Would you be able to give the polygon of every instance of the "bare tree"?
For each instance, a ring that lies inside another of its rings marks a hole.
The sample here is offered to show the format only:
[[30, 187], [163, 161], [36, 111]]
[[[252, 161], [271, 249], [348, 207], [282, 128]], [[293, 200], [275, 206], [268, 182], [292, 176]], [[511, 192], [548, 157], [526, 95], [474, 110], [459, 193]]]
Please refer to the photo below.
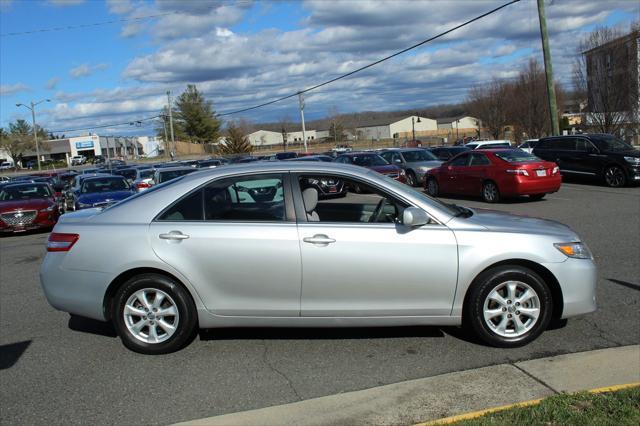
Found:
[[293, 125], [292, 121], [290, 120], [288, 116], [282, 116], [278, 122], [278, 131], [282, 134], [283, 142], [283, 147], [284, 151], [286, 151], [289, 143], [288, 134]]
[[494, 139], [498, 139], [503, 134], [504, 128], [508, 123], [509, 94], [510, 90], [507, 84], [495, 78], [490, 84], [482, 86], [477, 86], [471, 89], [468, 97], [467, 108], [470, 114], [480, 119]]
[[587, 126], [596, 131], [604, 133], [621, 134], [624, 128], [636, 126], [638, 103], [638, 66], [636, 49], [630, 48], [637, 40], [639, 36], [639, 31], [637, 22], [628, 37], [624, 38], [620, 31], [614, 28], [599, 27], [587, 35], [580, 43], [578, 47], [578, 54], [574, 67], [574, 84], [576, 92], [582, 99], [586, 99], [588, 103]]
[[[518, 143], [523, 137], [530, 138], [538, 138], [552, 133], [549, 111], [549, 104], [546, 96], [542, 96], [546, 91], [546, 78], [544, 70], [536, 60], [532, 59], [521, 71], [516, 80], [509, 84], [509, 107], [507, 117], [509, 122], [514, 125], [514, 132]], [[564, 96], [560, 87], [556, 83], [556, 102], [559, 107], [559, 112], [563, 110]]]
[[335, 106], [330, 107], [328, 112], [329, 118], [329, 138], [333, 139], [334, 143], [341, 142], [344, 138], [344, 131], [345, 127], [344, 122], [344, 117], [340, 114], [338, 108]]

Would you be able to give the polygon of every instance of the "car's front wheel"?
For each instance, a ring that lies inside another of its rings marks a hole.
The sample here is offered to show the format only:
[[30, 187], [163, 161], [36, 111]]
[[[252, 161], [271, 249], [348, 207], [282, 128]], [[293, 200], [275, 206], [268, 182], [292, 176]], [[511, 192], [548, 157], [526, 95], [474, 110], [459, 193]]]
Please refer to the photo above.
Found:
[[552, 316], [552, 295], [547, 285], [538, 274], [527, 268], [519, 266], [504, 266], [490, 269], [481, 274], [475, 281], [471, 289], [465, 306], [464, 319], [465, 323], [481, 340], [490, 345], [498, 347], [516, 347], [525, 345], [535, 339], [547, 328]]
[[161, 354], [173, 352], [180, 349], [190, 341], [194, 334], [197, 322], [195, 305], [188, 292], [180, 285], [170, 278], [159, 274], [142, 274], [129, 279], [117, 292], [112, 307], [112, 320], [124, 345], [133, 351], [145, 354]]
[[611, 166], [606, 168], [604, 175], [605, 183], [610, 187], [621, 187], [625, 186], [626, 182], [626, 177], [624, 172], [621, 167], [617, 166]]
[[406, 175], [407, 183], [409, 186], [413, 187], [417, 185], [417, 178], [414, 172], [412, 171], [407, 171]]

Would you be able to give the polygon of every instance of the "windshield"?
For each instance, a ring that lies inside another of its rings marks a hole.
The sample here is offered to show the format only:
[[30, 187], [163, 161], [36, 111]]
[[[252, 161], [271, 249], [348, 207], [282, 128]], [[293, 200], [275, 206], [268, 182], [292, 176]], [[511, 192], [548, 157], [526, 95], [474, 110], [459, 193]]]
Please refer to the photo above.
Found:
[[532, 154], [527, 153], [526, 151], [516, 150], [511, 150], [507, 151], [503, 151], [495, 152], [495, 155], [499, 158], [507, 162], [511, 163], [524, 162], [541, 161], [539, 158]]
[[615, 152], [619, 152], [630, 151], [634, 149], [632, 146], [612, 136], [599, 136], [597, 137], [591, 137], [592, 140], [600, 150], [605, 151]]
[[401, 152], [407, 162], [413, 162], [430, 161], [437, 160], [437, 157], [430, 152], [425, 150], [417, 150], [413, 151], [407, 151]]
[[107, 177], [103, 178], [98, 178], [85, 180], [82, 184], [81, 193], [92, 193], [101, 192], [120, 191], [129, 190], [130, 187], [126, 180], [122, 177]]
[[20, 185], [15, 185], [4, 187], [0, 193], [0, 201], [9, 201], [35, 199], [48, 198], [54, 197], [48, 185], [40, 184], [22, 184]]
[[181, 176], [188, 174], [195, 171], [195, 169], [186, 169], [182, 170], [164, 171], [163, 171], [159, 173], [159, 182], [157, 183], [161, 183], [166, 182], [175, 178]]
[[361, 155], [355, 155], [351, 156], [352, 163], [360, 166], [366, 167], [381, 166], [390, 164], [380, 156], [376, 154], [365, 154]]

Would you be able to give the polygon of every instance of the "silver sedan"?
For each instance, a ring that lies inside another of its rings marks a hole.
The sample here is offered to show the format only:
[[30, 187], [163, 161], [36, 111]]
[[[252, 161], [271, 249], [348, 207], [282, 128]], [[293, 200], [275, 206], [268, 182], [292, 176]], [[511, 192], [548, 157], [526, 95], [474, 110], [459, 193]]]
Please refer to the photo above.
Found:
[[[409, 187], [365, 168], [329, 163], [296, 161], [238, 165], [192, 173], [154, 187], [106, 209], [90, 209], [63, 215], [49, 238], [40, 274], [44, 292], [52, 307], [74, 314], [113, 323], [126, 347], [141, 353], [154, 354], [173, 352], [189, 343], [199, 328], [244, 327], [322, 327], [443, 325], [467, 327], [486, 343], [498, 347], [516, 347], [532, 341], [546, 329], [550, 321], [595, 311], [596, 268], [588, 248], [570, 228], [557, 222], [472, 209], [443, 203]], [[328, 178], [341, 179], [346, 189], [345, 197], [321, 199], [310, 181]]]

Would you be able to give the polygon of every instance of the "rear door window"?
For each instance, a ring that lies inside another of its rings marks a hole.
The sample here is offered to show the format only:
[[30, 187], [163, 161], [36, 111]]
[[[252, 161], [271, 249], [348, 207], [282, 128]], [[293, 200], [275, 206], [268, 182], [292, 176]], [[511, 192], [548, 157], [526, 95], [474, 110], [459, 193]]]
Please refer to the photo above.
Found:
[[472, 156], [470, 165], [473, 166], [479, 166], [490, 165], [491, 163], [489, 159], [487, 158], [485, 154], [473, 154]]
[[452, 166], [467, 166], [467, 165], [469, 161], [470, 155], [466, 154], [463, 154], [453, 160], [450, 164]]

